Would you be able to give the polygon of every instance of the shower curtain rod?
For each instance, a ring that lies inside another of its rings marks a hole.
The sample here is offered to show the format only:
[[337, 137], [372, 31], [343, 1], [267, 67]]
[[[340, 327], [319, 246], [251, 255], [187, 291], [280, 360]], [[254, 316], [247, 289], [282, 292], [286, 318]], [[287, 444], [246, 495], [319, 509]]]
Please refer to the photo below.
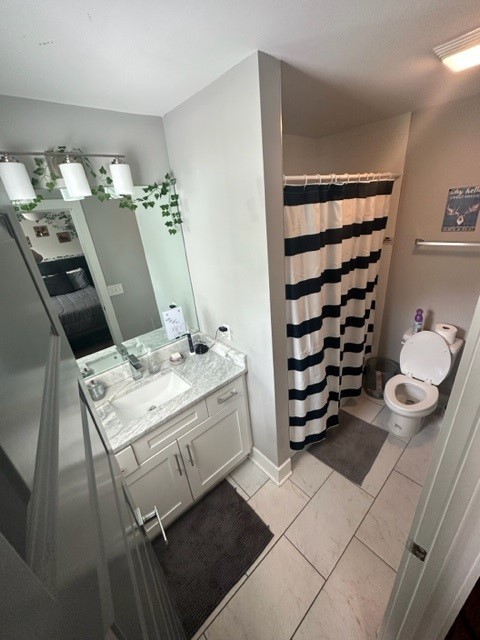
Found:
[[385, 180], [395, 180], [401, 177], [402, 174], [395, 174], [388, 172], [379, 173], [336, 174], [296, 175], [290, 175], [292, 176], [283, 175], [284, 186], [288, 182], [299, 182], [306, 185], [310, 182], [314, 184], [343, 182]]

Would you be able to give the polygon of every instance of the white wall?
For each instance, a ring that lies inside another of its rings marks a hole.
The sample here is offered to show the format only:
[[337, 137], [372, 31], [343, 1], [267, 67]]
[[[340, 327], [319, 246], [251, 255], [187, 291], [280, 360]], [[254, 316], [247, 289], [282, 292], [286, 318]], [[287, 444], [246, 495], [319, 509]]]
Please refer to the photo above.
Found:
[[95, 153], [125, 153], [131, 166], [135, 184], [146, 184], [162, 178], [169, 168], [162, 118], [117, 112], [0, 95], [0, 146], [1, 150], [32, 151], [40, 151], [60, 145], [76, 148], [81, 148], [86, 152]]
[[[339, 133], [315, 139], [298, 136], [284, 135], [284, 173], [294, 174], [309, 173], [314, 174], [379, 172], [384, 171], [403, 174], [411, 117], [410, 113], [358, 127]], [[383, 248], [381, 261], [379, 267], [379, 278], [377, 291], [375, 327], [373, 337], [372, 354], [377, 353], [381, 337], [381, 331], [393, 245], [386, 244]], [[397, 219], [397, 213], [402, 184], [402, 177], [395, 184], [392, 196], [386, 235], [395, 238], [395, 230]]]
[[318, 143], [316, 138], [287, 134], [283, 134], [283, 173], [287, 175], [312, 174], [318, 173], [319, 157]]
[[[272, 324], [269, 288], [269, 262], [267, 232], [260, 84], [260, 69], [268, 76], [269, 69], [259, 61], [259, 54], [255, 53], [164, 117], [167, 142], [172, 168], [178, 180], [179, 193], [185, 220], [184, 233], [201, 329], [213, 334], [222, 322], [230, 324], [234, 344], [248, 355], [248, 385], [254, 445], [276, 465], [289, 453], [278, 449], [277, 427], [281, 437], [288, 437], [287, 425], [277, 424], [276, 414]], [[274, 115], [280, 138], [279, 107]], [[269, 108], [267, 98], [263, 107]], [[278, 225], [282, 224], [280, 211]], [[281, 186], [281, 169], [278, 179]], [[275, 100], [270, 92], [270, 101]]]
[[386, 356], [398, 358], [401, 337], [406, 327], [412, 324], [415, 309], [422, 306], [427, 312], [427, 329], [437, 322], [446, 322], [459, 326], [461, 337], [468, 331], [480, 290], [480, 254], [478, 250], [415, 249], [415, 237], [436, 240], [459, 241], [480, 241], [480, 219], [475, 232], [450, 233], [441, 231], [448, 191], [452, 187], [480, 185], [480, 95], [413, 113], [407, 154], [405, 176], [400, 206], [381, 344], [381, 350]]
[[281, 70], [280, 61], [259, 51], [260, 96], [265, 190], [265, 205], [266, 215], [270, 305], [273, 351], [274, 378], [278, 460], [280, 464], [290, 456], [289, 431], [288, 380], [286, 327], [287, 321], [285, 295], [285, 275], [283, 216], [282, 139]]

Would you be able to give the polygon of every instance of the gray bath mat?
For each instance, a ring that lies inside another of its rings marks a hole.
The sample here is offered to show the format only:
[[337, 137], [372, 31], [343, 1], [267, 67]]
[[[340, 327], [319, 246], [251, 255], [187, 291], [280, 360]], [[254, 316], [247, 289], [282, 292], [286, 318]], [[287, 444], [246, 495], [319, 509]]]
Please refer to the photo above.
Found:
[[350, 480], [360, 486], [371, 468], [388, 435], [387, 431], [372, 425], [344, 411], [339, 411], [339, 425], [328, 430], [324, 440], [309, 447], [308, 452]]
[[223, 481], [192, 508], [167, 529], [169, 544], [165, 545], [161, 536], [152, 543], [165, 573], [171, 596], [188, 637], [193, 636], [207, 618], [258, 557], [273, 537], [272, 532], [248, 504], [227, 481]]

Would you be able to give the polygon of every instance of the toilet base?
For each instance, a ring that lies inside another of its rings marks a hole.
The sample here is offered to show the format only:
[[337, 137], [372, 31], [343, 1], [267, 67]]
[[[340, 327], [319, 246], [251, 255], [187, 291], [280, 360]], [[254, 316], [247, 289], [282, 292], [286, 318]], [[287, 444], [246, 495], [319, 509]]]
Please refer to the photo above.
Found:
[[388, 429], [392, 434], [403, 437], [411, 437], [415, 435], [420, 431], [424, 417], [405, 417], [391, 411], [388, 420]]

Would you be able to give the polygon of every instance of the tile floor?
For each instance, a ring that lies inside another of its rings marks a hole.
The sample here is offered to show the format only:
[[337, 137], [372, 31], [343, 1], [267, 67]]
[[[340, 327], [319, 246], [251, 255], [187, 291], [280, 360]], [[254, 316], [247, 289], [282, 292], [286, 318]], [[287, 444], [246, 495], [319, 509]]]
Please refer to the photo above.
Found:
[[[228, 479], [270, 527], [275, 536], [260, 557], [219, 605], [195, 636], [197, 640], [374, 640], [385, 610], [428, 468], [442, 417], [441, 412], [431, 415], [422, 431], [409, 441], [389, 435], [362, 486], [358, 487], [305, 451], [292, 457], [292, 476], [279, 488], [248, 458]], [[379, 427], [386, 428], [386, 412], [383, 403], [363, 395], [345, 402], [343, 409]]]

